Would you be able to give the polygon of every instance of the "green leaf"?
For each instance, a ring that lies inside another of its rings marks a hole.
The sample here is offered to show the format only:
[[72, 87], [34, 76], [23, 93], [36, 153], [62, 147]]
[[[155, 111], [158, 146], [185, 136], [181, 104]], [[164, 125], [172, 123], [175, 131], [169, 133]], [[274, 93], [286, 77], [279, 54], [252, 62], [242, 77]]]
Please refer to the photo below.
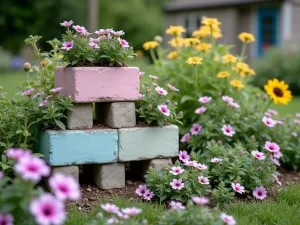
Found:
[[62, 122], [58, 120], [54, 120], [55, 124], [60, 128], [63, 130], [66, 130], [66, 128], [64, 124], [63, 122], [62, 124]]
[[44, 158], [45, 156], [43, 154], [39, 153], [34, 153], [33, 155], [40, 158]]
[[191, 96], [186, 95], [182, 97], [180, 103], [182, 104], [187, 101], [195, 100], [195, 98]]

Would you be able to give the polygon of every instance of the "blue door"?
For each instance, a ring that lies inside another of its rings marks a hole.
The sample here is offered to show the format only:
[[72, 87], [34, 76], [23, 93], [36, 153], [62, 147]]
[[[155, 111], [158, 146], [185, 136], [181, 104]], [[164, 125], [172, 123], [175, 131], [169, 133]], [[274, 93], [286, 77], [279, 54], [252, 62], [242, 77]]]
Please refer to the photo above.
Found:
[[265, 50], [269, 48], [269, 47], [276, 46], [278, 43], [278, 8], [261, 8], [259, 9], [258, 10], [258, 40], [258, 48], [257, 50], [258, 56], [262, 56]]

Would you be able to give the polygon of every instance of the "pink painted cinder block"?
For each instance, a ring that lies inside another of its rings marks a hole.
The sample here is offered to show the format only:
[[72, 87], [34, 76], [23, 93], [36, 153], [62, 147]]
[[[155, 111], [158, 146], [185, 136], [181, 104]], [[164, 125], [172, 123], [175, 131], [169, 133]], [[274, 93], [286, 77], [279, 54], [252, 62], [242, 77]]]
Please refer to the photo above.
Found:
[[78, 103], [85, 102], [107, 102], [130, 101], [138, 100], [139, 96], [139, 68], [135, 67], [56, 67], [55, 72], [55, 87], [64, 87], [60, 94], [66, 97], [71, 96], [74, 102]]

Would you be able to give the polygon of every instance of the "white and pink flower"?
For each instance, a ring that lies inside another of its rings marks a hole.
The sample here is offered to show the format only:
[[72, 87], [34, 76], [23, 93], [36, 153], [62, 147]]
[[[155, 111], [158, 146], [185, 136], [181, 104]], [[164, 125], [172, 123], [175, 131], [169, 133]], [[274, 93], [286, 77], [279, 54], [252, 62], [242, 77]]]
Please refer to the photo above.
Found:
[[85, 27], [77, 25], [75, 26], [74, 24], [73, 27], [74, 28], [76, 32], [81, 33], [79, 34], [84, 35], [87, 31]]
[[74, 44], [74, 43], [73, 39], [72, 41], [63, 42], [62, 45], [63, 47], [61, 49], [68, 51], [73, 48]]
[[278, 159], [282, 157], [283, 155], [279, 150], [278, 152], [274, 152], [273, 155], [274, 157]]
[[58, 93], [64, 88], [62, 87], [56, 87], [58, 88], [54, 88], [49, 91], [53, 93]]
[[254, 157], [259, 160], [263, 160], [267, 157], [264, 155], [264, 153], [257, 151], [252, 151], [251, 153], [253, 157]]
[[206, 96], [202, 96], [204, 97], [201, 97], [197, 100], [202, 103], [207, 103], [211, 101], [212, 99], [213, 98]]
[[281, 151], [280, 150], [280, 148], [278, 144], [274, 142], [266, 141], [265, 146], [265, 147], [268, 151], [272, 153], [277, 152]]
[[190, 130], [190, 131], [192, 135], [196, 135], [201, 131], [202, 127], [200, 124], [194, 123], [191, 129]]
[[278, 177], [278, 176], [273, 174], [272, 176], [275, 178], [275, 182], [280, 186], [282, 186], [282, 184]]
[[235, 133], [235, 132], [231, 125], [225, 125], [227, 124], [223, 125], [222, 130], [224, 135], [232, 137]]
[[300, 125], [300, 120], [299, 119], [295, 119], [294, 122], [296, 125]]
[[241, 107], [240, 106], [238, 103], [234, 102], [230, 102], [229, 105], [232, 107], [237, 109]]
[[172, 186], [172, 189], [178, 190], [182, 190], [180, 189], [184, 188], [184, 182], [183, 184], [182, 179], [173, 179], [171, 183], [170, 181], [170, 185]]
[[116, 206], [116, 205], [108, 203], [104, 204], [102, 204], [101, 207], [103, 210], [109, 213], [112, 213], [117, 214], [119, 211], [119, 207]]
[[138, 185], [140, 186], [136, 189], [135, 193], [139, 196], [143, 196], [146, 192], [147, 190], [147, 186], [145, 185]]
[[149, 78], [153, 80], [157, 80], [159, 78], [157, 76], [153, 75], [149, 75]]
[[129, 43], [125, 40], [123, 39], [119, 39], [119, 41], [120, 45], [124, 48], [129, 48], [130, 47]]
[[39, 105], [39, 107], [43, 107], [48, 105], [48, 101], [47, 100], [43, 100]]
[[236, 220], [231, 216], [224, 213], [221, 213], [220, 217], [225, 224], [228, 225], [234, 225], [236, 224]]
[[228, 103], [233, 103], [234, 101], [232, 97], [226, 96], [222, 96], [222, 100]]
[[218, 158], [212, 158], [211, 161], [213, 163], [221, 163], [223, 160], [224, 159]]
[[31, 151], [30, 150], [18, 149], [11, 148], [6, 151], [6, 155], [7, 157], [12, 159], [19, 160], [21, 158], [26, 157], [31, 155]]
[[271, 127], [275, 127], [276, 125], [276, 121], [275, 121], [272, 119], [268, 117], [264, 116], [262, 120], [264, 122], [266, 126]]
[[98, 49], [101, 47], [99, 45], [94, 42], [90, 42], [89, 45], [89, 46], [94, 49]]
[[168, 94], [168, 92], [164, 89], [158, 86], [154, 89], [156, 90], [158, 94], [163, 95], [164, 95], [164, 96]]
[[122, 30], [118, 31], [113, 31], [112, 29], [111, 33], [117, 37], [119, 37], [125, 34], [126, 33]]
[[201, 170], [207, 170], [208, 168], [205, 164], [195, 163], [193, 166], [198, 169]]
[[281, 165], [279, 161], [271, 156], [270, 157], [271, 161], [277, 166], [280, 166]]
[[188, 167], [195, 167], [198, 163], [195, 161], [187, 161], [183, 163], [185, 164], [184, 165]]
[[3, 225], [14, 225], [14, 219], [12, 215], [10, 214], [0, 214], [0, 224]]
[[257, 199], [262, 200], [266, 198], [267, 196], [267, 192], [265, 188], [261, 186], [260, 187], [256, 187], [253, 191], [253, 196]]
[[131, 207], [133, 208], [125, 208], [121, 210], [124, 214], [131, 216], [134, 216], [140, 214], [142, 211], [143, 210], [135, 207]]
[[237, 193], [243, 194], [245, 191], [245, 187], [243, 186], [239, 183], [232, 183], [231, 185], [234, 191], [239, 192]]
[[149, 190], [146, 190], [146, 191], [143, 196], [144, 199], [149, 201], [153, 198], [154, 194], [154, 193]]
[[170, 88], [169, 89], [173, 91], [177, 91], [178, 92], [180, 90], [170, 84], [168, 84], [166, 85]]
[[298, 136], [296, 132], [292, 132], [291, 134], [293, 137], [297, 137]]
[[191, 134], [187, 133], [184, 135], [183, 136], [180, 141], [181, 142], [183, 143], [188, 141], [189, 139], [190, 141], [190, 135]]
[[195, 204], [200, 205], [204, 205], [209, 203], [209, 199], [205, 197], [201, 197], [196, 196], [192, 197], [192, 200]]
[[170, 201], [169, 204], [170, 205], [172, 209], [177, 210], [184, 210], [187, 208], [180, 202], [174, 201]]
[[71, 26], [74, 22], [71, 20], [69, 21], [65, 21], [59, 24], [62, 26], [67, 28]]
[[208, 185], [209, 183], [209, 179], [208, 178], [203, 176], [199, 176], [198, 178], [198, 182], [201, 184], [203, 184]]
[[38, 198], [33, 200], [30, 204], [29, 209], [30, 209], [30, 213], [34, 216], [37, 223], [37, 224], [42, 225], [48, 225], [52, 224], [59, 225], [63, 224], [66, 218], [65, 207], [63, 202], [52, 195], [48, 193], [47, 193], [45, 194], [44, 194]]
[[182, 174], [184, 171], [184, 169], [180, 167], [172, 167], [171, 171], [169, 171], [171, 174], [176, 175]]
[[203, 107], [198, 108], [195, 110], [195, 114], [202, 114], [203, 113], [207, 110], [206, 107], [202, 106]]
[[178, 155], [180, 160], [183, 162], [186, 162], [190, 160], [190, 157], [188, 153], [186, 152], [188, 151], [180, 151]]
[[33, 92], [35, 89], [34, 88], [30, 88], [32, 89], [26, 90], [20, 95], [25, 96], [30, 96]]
[[99, 36], [98, 38], [89, 38], [89, 41], [92, 42], [99, 42], [100, 40]]
[[158, 109], [160, 112], [166, 116], [170, 116], [170, 110], [169, 110], [167, 105], [158, 105]]

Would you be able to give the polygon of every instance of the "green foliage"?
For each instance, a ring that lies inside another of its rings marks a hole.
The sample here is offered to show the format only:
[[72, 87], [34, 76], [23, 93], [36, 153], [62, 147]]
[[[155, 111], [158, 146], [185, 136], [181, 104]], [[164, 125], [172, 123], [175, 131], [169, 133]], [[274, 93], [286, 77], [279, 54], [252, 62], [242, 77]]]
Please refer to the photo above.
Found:
[[257, 60], [254, 63], [254, 67], [257, 73], [257, 77], [253, 80], [253, 84], [261, 88], [262, 88], [267, 81], [272, 78], [278, 78], [279, 80], [283, 80], [288, 84], [290, 89], [294, 95], [300, 95], [300, 67], [299, 63], [300, 59], [300, 50], [298, 49], [294, 52], [285, 52], [281, 49], [274, 48], [267, 51], [265, 57]]
[[[157, 86], [153, 85], [151, 86], [143, 85], [141, 89], [141, 93], [140, 100], [136, 104], [136, 110], [138, 117], [138, 121], [143, 122], [149, 125], [157, 125], [161, 127], [167, 124], [181, 124], [180, 120], [182, 117], [182, 113], [177, 114], [176, 112], [177, 106], [177, 102], [172, 102], [169, 100], [174, 92], [171, 89], [171, 93], [165, 95], [157, 93], [160, 90], [167, 93], [167, 91]], [[159, 107], [166, 107], [167, 110], [169, 110], [169, 114], [164, 114]]]
[[11, 67], [11, 62], [12, 56], [10, 52], [6, 50], [2, 47], [0, 45], [0, 71], [2, 71], [9, 70]]

